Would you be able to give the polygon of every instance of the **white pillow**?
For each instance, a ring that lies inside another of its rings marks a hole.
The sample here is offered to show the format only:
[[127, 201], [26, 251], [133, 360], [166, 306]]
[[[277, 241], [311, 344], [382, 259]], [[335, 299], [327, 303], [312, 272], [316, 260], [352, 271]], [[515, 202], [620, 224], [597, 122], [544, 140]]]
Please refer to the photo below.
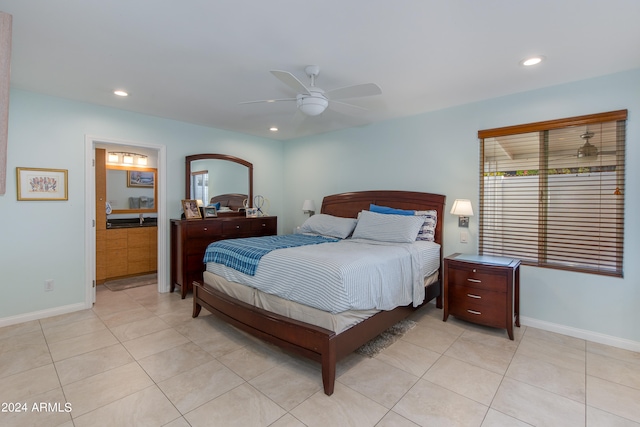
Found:
[[417, 240], [430, 241], [432, 242], [435, 241], [435, 230], [437, 222], [437, 210], [426, 210], [424, 211], [415, 211], [415, 215], [424, 217], [425, 220], [417, 236]]
[[348, 237], [353, 231], [356, 225], [357, 220], [353, 218], [345, 218], [324, 214], [317, 214], [309, 217], [303, 224], [300, 229], [300, 233], [309, 233], [343, 239]]
[[412, 216], [388, 214], [381, 214], [368, 211], [362, 211], [353, 234], [352, 238], [359, 238], [387, 242], [410, 243], [416, 240], [418, 233], [424, 222], [425, 218], [421, 216]]

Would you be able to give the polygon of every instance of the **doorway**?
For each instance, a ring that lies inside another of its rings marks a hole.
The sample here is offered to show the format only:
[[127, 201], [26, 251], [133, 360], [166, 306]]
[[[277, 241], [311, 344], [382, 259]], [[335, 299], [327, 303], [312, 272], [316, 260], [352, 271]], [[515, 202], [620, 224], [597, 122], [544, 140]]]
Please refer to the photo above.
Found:
[[157, 270], [158, 292], [168, 292], [169, 288], [168, 279], [168, 263], [166, 262], [168, 233], [165, 226], [167, 216], [166, 205], [166, 146], [162, 145], [118, 140], [91, 136], [85, 136], [85, 216], [86, 220], [85, 237], [85, 266], [86, 286], [85, 305], [87, 309], [92, 307], [96, 297], [96, 197], [95, 158], [96, 148], [107, 148], [114, 151], [136, 151], [150, 153], [156, 160], [156, 176], [157, 196], [155, 201], [157, 208]]

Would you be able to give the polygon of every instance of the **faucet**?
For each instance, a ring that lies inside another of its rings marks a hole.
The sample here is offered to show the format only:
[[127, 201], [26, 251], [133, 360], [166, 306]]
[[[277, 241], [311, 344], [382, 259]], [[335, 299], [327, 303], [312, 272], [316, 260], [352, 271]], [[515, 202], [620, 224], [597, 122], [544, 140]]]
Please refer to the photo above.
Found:
[[142, 213], [141, 212], [139, 216], [140, 224], [141, 226], [144, 222], [144, 218]]

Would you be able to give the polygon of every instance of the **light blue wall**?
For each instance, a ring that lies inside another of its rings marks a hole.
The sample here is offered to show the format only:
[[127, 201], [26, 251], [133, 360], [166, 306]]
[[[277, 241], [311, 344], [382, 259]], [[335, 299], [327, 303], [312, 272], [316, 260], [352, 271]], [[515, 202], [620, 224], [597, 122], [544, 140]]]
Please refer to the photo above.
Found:
[[[286, 231], [300, 225], [306, 217], [301, 210], [304, 199], [314, 199], [318, 209], [324, 195], [347, 191], [385, 189], [399, 189], [440, 193], [446, 195], [449, 208], [456, 198], [470, 198], [476, 210], [478, 205], [478, 130], [625, 109], [629, 111], [627, 139], [626, 212], [640, 212], [640, 143], [640, 69], [628, 72], [514, 95], [363, 127], [287, 142], [285, 149], [285, 212], [293, 214], [286, 216], [283, 226]], [[522, 268], [521, 287], [521, 313], [530, 324], [549, 327], [578, 335], [584, 332], [620, 338], [622, 345], [640, 343], [640, 237], [638, 221], [629, 214], [625, 228], [625, 275], [623, 279], [529, 267]], [[467, 244], [460, 243], [456, 217], [448, 214], [444, 217], [445, 229], [444, 253], [474, 253], [477, 249], [477, 220], [471, 217], [470, 229], [471, 241]]]
[[[477, 208], [478, 192], [478, 130], [621, 109], [629, 109], [627, 141], [626, 212], [639, 212], [640, 123], [635, 118], [640, 112], [640, 70], [510, 96], [362, 127], [282, 143], [128, 112], [69, 101], [18, 90], [11, 92], [8, 158], [7, 193], [0, 197], [0, 319], [82, 302], [85, 290], [84, 241], [84, 141], [85, 134], [126, 141], [167, 145], [167, 181], [169, 217], [179, 216], [184, 183], [184, 156], [202, 152], [217, 152], [244, 158], [254, 163], [254, 192], [270, 198], [272, 214], [279, 215], [279, 233], [289, 233], [306, 218], [301, 209], [304, 199], [314, 199], [318, 208], [324, 195], [347, 191], [382, 189], [402, 189], [446, 194], [449, 207], [455, 198], [470, 198]], [[619, 339], [623, 346], [630, 342], [640, 346], [640, 256], [638, 220], [628, 214], [625, 232], [625, 277], [621, 279], [529, 267], [522, 268], [521, 315], [530, 323], [575, 333], [583, 332]], [[69, 202], [16, 202], [15, 171], [16, 166], [69, 169]], [[470, 227], [471, 243], [460, 244], [456, 218], [446, 213], [444, 253], [475, 252], [477, 245], [477, 222], [472, 216]], [[56, 291], [44, 293], [45, 279], [55, 279]]]
[[[283, 198], [283, 143], [195, 125], [132, 113], [121, 110], [80, 103], [14, 89], [10, 99], [7, 177], [7, 192], [0, 199], [0, 319], [85, 302], [85, 264], [85, 135], [136, 143], [166, 145], [167, 155], [167, 202], [170, 219], [180, 216], [180, 201], [184, 196], [184, 156], [204, 152], [228, 154], [246, 159], [254, 164], [255, 192], [269, 196], [271, 203], [271, 214], [280, 215]], [[16, 201], [15, 167], [32, 167], [68, 169], [69, 201]], [[44, 292], [44, 282], [52, 278], [56, 284], [53, 292]], [[166, 266], [170, 261], [166, 260], [159, 261]]]

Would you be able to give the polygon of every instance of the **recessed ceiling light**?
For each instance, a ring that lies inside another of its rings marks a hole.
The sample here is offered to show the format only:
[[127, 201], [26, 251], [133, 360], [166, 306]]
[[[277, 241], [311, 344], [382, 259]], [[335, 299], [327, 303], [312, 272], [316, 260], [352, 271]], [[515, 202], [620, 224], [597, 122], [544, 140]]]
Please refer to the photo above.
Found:
[[278, 130], [278, 128], [274, 126], [270, 127], [269, 130], [273, 132], [277, 132]]
[[544, 56], [535, 56], [527, 58], [526, 58], [521, 61], [521, 65], [526, 66], [531, 66], [536, 65], [540, 63], [544, 60]]
[[118, 96], [124, 97], [128, 96], [128, 93], [126, 91], [120, 90], [116, 90], [115, 89], [114, 94]]

